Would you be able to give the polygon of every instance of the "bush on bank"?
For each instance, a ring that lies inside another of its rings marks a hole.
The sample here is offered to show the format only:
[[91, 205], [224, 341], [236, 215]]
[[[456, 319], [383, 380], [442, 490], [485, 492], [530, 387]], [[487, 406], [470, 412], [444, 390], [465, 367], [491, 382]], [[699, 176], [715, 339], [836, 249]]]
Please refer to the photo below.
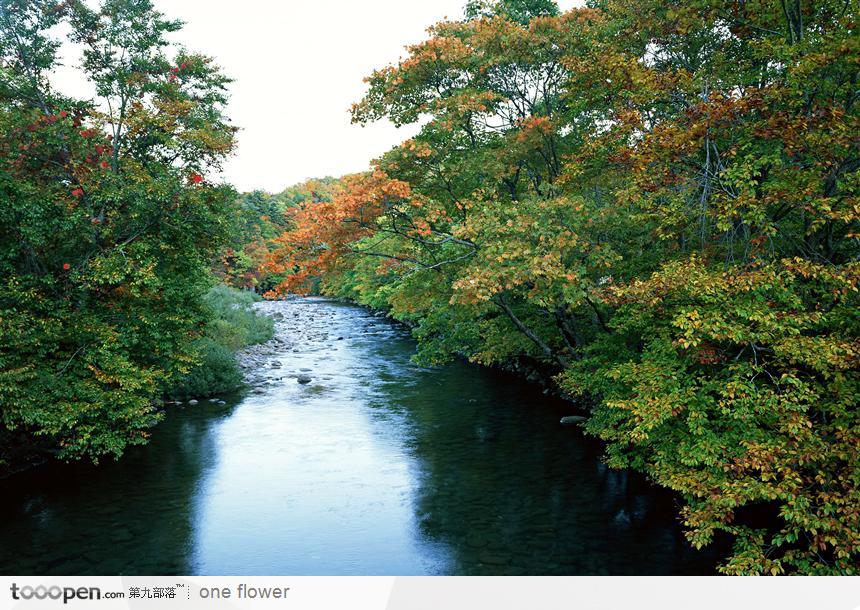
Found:
[[195, 342], [196, 362], [189, 371], [168, 394], [174, 398], [205, 397], [234, 391], [242, 386], [242, 375], [236, 363], [236, 352], [244, 347], [268, 341], [274, 335], [274, 324], [272, 319], [255, 311], [252, 307], [253, 303], [260, 301], [261, 297], [252, 292], [219, 285], [209, 290], [203, 298], [207, 321], [202, 336]]

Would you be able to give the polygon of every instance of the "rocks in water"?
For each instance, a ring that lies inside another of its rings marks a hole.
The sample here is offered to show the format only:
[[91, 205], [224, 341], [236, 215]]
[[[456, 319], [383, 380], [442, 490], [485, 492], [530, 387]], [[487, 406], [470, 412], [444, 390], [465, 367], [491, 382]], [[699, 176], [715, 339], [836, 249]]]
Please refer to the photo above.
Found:
[[220, 405], [225, 405], [226, 403], [226, 401], [222, 400], [217, 400], [217, 404]]
[[277, 361], [273, 361], [270, 365], [270, 368], [281, 368], [282, 366], [282, 364], [281, 363]]
[[623, 527], [631, 525], [631, 520], [630, 516], [624, 508], [621, 508], [616, 514], [613, 521], [617, 525]]
[[198, 404], [198, 400], [194, 399], [192, 399], [188, 401], [189, 406], [190, 405], [196, 405]]
[[210, 398], [209, 401], [211, 403], [217, 403], [218, 401], [218, 399], [216, 398]]
[[300, 384], [307, 384], [312, 382], [313, 381], [311, 377], [303, 374], [304, 375], [298, 375], [297, 378], [297, 382]]
[[561, 418], [560, 423], [563, 425], [573, 425], [581, 423], [587, 421], [587, 418], [582, 416], [565, 416]]
[[299, 371], [304, 372], [310, 372], [313, 370], [309, 368], [300, 368]]

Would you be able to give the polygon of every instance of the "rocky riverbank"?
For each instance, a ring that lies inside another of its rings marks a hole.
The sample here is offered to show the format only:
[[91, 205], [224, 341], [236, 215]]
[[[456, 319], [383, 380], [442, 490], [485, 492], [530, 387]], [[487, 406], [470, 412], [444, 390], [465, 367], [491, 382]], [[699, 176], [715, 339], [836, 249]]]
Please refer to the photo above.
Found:
[[[343, 331], [338, 331], [333, 324], [335, 315], [332, 310], [317, 307], [318, 302], [330, 300], [320, 297], [302, 297], [294, 296], [278, 301], [266, 301], [253, 304], [256, 311], [272, 318], [275, 323], [274, 336], [269, 341], [243, 349], [237, 355], [237, 362], [252, 393], [263, 394], [270, 388], [288, 379], [293, 379], [300, 384], [309, 384], [332, 378], [319, 376], [313, 368], [284, 366], [283, 354], [312, 353], [328, 350], [334, 347], [335, 342], [344, 340]], [[588, 412], [581, 400], [575, 403], [569, 397], [561, 395], [551, 378], [556, 372], [532, 361], [516, 361], [496, 368], [511, 373], [540, 387], [545, 394], [571, 401], [571, 417], [567, 417], [563, 424], [571, 425], [583, 423]], [[363, 307], [373, 317], [359, 334], [363, 336], [371, 336], [403, 325], [386, 317], [384, 312]]]
[[277, 385], [286, 379], [294, 379], [301, 384], [310, 384], [318, 378], [313, 368], [303, 367], [294, 370], [283, 366], [281, 355], [289, 353], [312, 353], [332, 347], [335, 342], [344, 340], [344, 336], [335, 332], [332, 323], [335, 314], [329, 310], [321, 310], [313, 306], [317, 298], [292, 297], [281, 301], [265, 301], [253, 305], [257, 311], [272, 318], [275, 323], [274, 336], [267, 342], [246, 348], [237, 353], [237, 362], [252, 393], [265, 393], [268, 387]]

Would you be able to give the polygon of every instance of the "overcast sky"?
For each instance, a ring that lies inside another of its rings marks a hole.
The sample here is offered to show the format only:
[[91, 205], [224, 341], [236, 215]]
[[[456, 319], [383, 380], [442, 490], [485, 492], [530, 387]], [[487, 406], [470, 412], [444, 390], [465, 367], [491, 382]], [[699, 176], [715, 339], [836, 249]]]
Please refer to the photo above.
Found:
[[[242, 191], [259, 188], [275, 192], [310, 177], [339, 176], [367, 169], [369, 161], [415, 133], [409, 126], [399, 129], [382, 122], [365, 127], [350, 124], [348, 109], [364, 93], [363, 77], [403, 56], [405, 46], [426, 39], [426, 27], [447, 17], [461, 18], [465, 0], [214, 0], [154, 0], [157, 7], [169, 17], [186, 21], [185, 28], [175, 37], [190, 50], [211, 55], [234, 80], [228, 114], [239, 128], [237, 151], [225, 167], [224, 178]], [[562, 10], [576, 5], [576, 0], [561, 0]]]

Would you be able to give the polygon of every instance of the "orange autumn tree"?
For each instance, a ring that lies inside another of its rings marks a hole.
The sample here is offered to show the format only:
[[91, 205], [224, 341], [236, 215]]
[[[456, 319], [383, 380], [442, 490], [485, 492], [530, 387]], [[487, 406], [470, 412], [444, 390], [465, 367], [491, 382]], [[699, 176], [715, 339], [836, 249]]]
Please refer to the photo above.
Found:
[[274, 240], [274, 248], [265, 264], [265, 270], [272, 273], [288, 273], [287, 278], [272, 290], [268, 296], [290, 292], [305, 293], [311, 290], [313, 279], [333, 269], [342, 256], [354, 250], [352, 244], [376, 232], [378, 219], [387, 211], [408, 201], [412, 193], [408, 183], [389, 178], [383, 171], [345, 177], [336, 188], [331, 201], [309, 201], [289, 211], [287, 218], [293, 228]]

